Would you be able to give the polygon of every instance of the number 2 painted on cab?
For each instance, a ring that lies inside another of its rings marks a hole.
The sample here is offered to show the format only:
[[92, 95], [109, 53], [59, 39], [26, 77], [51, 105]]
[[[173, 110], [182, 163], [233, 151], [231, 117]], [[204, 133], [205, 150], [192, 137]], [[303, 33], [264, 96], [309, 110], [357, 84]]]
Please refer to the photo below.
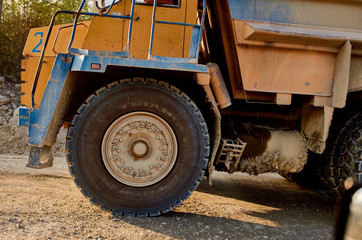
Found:
[[39, 48], [40, 46], [43, 42], [43, 32], [36, 32], [34, 35], [34, 37], [38, 35], [40, 35], [40, 40], [38, 44], [33, 48], [32, 52], [36, 53], [40, 53], [41, 51]]

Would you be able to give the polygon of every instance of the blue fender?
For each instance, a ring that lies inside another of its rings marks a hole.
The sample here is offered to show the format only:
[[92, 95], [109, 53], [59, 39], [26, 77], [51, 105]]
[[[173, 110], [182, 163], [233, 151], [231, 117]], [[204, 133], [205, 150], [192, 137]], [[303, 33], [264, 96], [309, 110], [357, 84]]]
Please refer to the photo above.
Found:
[[52, 71], [43, 96], [42, 100], [38, 109], [31, 109], [30, 113], [29, 130], [29, 145], [36, 147], [42, 147], [46, 144], [44, 141], [47, 133], [49, 129], [49, 126], [54, 116], [54, 112], [66, 79], [67, 75], [71, 68], [74, 57], [74, 55], [66, 54], [58, 54], [54, 63]]

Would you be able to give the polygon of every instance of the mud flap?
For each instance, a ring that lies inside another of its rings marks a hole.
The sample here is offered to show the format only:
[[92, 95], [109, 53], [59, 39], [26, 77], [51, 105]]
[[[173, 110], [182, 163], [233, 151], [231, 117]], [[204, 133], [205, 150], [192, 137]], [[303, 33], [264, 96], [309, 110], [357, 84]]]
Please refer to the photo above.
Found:
[[52, 146], [54, 145], [59, 129], [62, 124], [62, 115], [59, 114], [58, 100], [61, 99], [63, 89], [68, 73], [70, 70], [74, 56], [72, 55], [58, 54], [56, 59], [50, 76], [39, 107], [30, 110], [29, 129], [29, 141], [30, 149], [29, 160], [27, 167], [39, 169], [45, 168], [54, 166], [53, 165]]
[[40, 169], [52, 167], [53, 165], [53, 159], [52, 150], [52, 146], [47, 146], [47, 145], [41, 148], [35, 147], [31, 147], [30, 150], [28, 163], [26, 166], [30, 168]]

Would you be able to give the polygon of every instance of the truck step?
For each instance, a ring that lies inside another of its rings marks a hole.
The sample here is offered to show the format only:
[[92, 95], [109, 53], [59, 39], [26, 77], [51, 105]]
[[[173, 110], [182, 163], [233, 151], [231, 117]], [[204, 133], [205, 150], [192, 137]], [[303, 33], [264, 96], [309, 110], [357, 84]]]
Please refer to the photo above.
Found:
[[229, 169], [230, 168], [230, 164], [233, 164], [236, 168], [239, 163], [242, 155], [244, 151], [247, 144], [248, 143], [244, 142], [238, 138], [236, 140], [228, 139], [221, 139], [219, 150], [217, 156], [215, 160], [215, 165], [222, 163]]

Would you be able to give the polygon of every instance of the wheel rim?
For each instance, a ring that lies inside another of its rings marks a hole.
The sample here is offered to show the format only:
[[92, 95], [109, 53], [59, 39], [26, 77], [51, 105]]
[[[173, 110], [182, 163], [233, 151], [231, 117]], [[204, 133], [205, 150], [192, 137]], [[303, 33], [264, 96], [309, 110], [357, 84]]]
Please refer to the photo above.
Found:
[[176, 161], [177, 155], [177, 140], [174, 132], [167, 122], [158, 116], [154, 114], [146, 112], [134, 112], [122, 116], [113, 122], [104, 135], [102, 142], [102, 159], [109, 173], [118, 181], [129, 186], [136, 187], [144, 187], [152, 185], [160, 181], [166, 177], [173, 167]]

